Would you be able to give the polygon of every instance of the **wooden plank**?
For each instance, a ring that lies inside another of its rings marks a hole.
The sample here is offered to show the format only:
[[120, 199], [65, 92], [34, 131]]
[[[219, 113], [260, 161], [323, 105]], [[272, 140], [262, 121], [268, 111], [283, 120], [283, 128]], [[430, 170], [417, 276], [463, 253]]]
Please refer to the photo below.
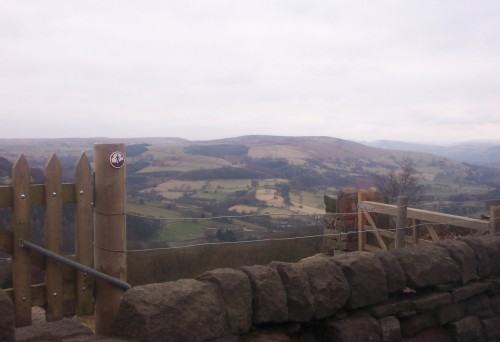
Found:
[[[91, 209], [92, 193], [91, 175], [92, 173], [90, 163], [85, 153], [82, 154], [76, 164], [75, 177], [75, 210], [76, 236], [75, 241], [76, 261], [86, 266], [93, 267], [93, 260], [92, 217]], [[78, 272], [75, 284], [75, 291], [77, 300], [76, 307], [76, 313], [80, 316], [88, 316], [94, 314], [93, 294], [92, 292], [94, 279], [88, 275]]]
[[[62, 218], [62, 174], [61, 165], [59, 159], [53, 154], [46, 165], [45, 172], [46, 176], [45, 199], [46, 206], [45, 217], [45, 244], [47, 249], [57, 254], [61, 254], [62, 238], [62, 230], [61, 226]], [[62, 319], [63, 315], [63, 297], [62, 293], [63, 277], [61, 264], [52, 260], [47, 260], [45, 273], [46, 279], [47, 300], [46, 317], [46, 321], [54, 321]]]
[[[31, 290], [32, 306], [46, 307], [47, 303], [47, 295], [46, 284], [36, 284], [31, 286]], [[74, 288], [75, 284], [71, 281], [65, 281], [63, 285], [63, 299], [65, 302], [75, 300], [74, 292]], [[12, 288], [8, 289], [2, 289], [12, 300], [14, 297], [14, 292]]]
[[[358, 208], [358, 249], [359, 251], [363, 251], [365, 250], [366, 238], [366, 234], [364, 230], [366, 224], [366, 220], [362, 209]], [[366, 192], [362, 191], [358, 191], [358, 203], [360, 203], [364, 201], [366, 201]]]
[[380, 248], [372, 245], [366, 244], [365, 243], [364, 249], [365, 247], [365, 251], [371, 252], [375, 252], [383, 250], [383, 249]]
[[[21, 155], [13, 166], [12, 178], [13, 176], [13, 211], [12, 220], [14, 235], [14, 241], [22, 240], [31, 240], [30, 223], [30, 168], [24, 155]], [[31, 326], [31, 252], [23, 248], [18, 243], [14, 243], [13, 263], [13, 271], [14, 302], [15, 310], [15, 323], [16, 327]]]
[[13, 195], [12, 190], [13, 192], [12, 186], [0, 186], [0, 208], [11, 208], [12, 206], [12, 197]]
[[[35, 184], [30, 186], [31, 205], [46, 205], [46, 193], [45, 184]], [[62, 203], [74, 203], [74, 184], [70, 183], [62, 183], [62, 194]]]
[[429, 225], [430, 224], [425, 224], [425, 226], [429, 233], [433, 242], [436, 242], [440, 240], [439, 236], [438, 235], [433, 226]]
[[[477, 231], [487, 232], [489, 228], [489, 223], [490, 222], [471, 218], [435, 212], [412, 208], [408, 208], [407, 213], [407, 218], [418, 219], [425, 221], [435, 223], [448, 224], [455, 226], [466, 228]], [[367, 201], [363, 201], [360, 205], [368, 211], [390, 215], [397, 216], [397, 206], [382, 203]]]
[[385, 243], [385, 242], [378, 232], [379, 229], [377, 227], [370, 214], [363, 210], [362, 211], [365, 216], [371, 227], [371, 228], [370, 232], [374, 234], [379, 244], [382, 249], [386, 250], [388, 249]]

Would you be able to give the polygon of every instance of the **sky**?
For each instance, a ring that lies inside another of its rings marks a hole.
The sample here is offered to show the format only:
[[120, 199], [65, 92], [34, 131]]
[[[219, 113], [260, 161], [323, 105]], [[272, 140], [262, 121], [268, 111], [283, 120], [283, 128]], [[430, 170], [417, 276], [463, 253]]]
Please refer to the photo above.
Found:
[[500, 0], [365, 0], [160, 0], [12, 1], [0, 0], [0, 138], [127, 137], [178, 137], [193, 140], [205, 140], [256, 134], [302, 136], [326, 136], [358, 141], [393, 140], [417, 142], [450, 143], [472, 140], [500, 140]]

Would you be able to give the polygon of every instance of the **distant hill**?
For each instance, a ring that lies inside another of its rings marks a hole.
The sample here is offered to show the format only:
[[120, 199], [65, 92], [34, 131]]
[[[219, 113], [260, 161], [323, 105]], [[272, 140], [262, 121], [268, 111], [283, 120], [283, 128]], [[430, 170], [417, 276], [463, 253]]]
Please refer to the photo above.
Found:
[[436, 154], [451, 159], [468, 163], [489, 166], [500, 166], [500, 141], [492, 142], [467, 142], [445, 146], [424, 144], [385, 140], [382, 140], [363, 144], [368, 146], [386, 149], [406, 151], [415, 151]]

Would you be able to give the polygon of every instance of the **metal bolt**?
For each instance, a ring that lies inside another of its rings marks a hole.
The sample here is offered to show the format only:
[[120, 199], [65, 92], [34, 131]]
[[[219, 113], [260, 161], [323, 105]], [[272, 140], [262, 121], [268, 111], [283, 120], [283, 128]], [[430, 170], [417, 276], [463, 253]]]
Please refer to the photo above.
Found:
[[80, 190], [79, 194], [82, 195], [84, 195], [84, 191], [82, 190]]
[[54, 297], [57, 296], [57, 292], [54, 292], [53, 295]]
[[22, 299], [24, 301], [28, 300], [27, 299], [26, 296], [23, 296]]
[[52, 195], [54, 197], [56, 197], [57, 193], [55, 192], [53, 192]]
[[21, 194], [20, 197], [21, 199], [25, 199], [26, 197], [26, 195], [25, 194]]
[[86, 286], [83, 286], [82, 289], [82, 291], [86, 291]]

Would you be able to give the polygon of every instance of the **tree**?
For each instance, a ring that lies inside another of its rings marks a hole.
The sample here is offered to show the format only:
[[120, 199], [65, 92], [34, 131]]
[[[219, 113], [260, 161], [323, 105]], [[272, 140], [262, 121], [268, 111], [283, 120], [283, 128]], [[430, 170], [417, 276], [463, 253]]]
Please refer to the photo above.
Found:
[[420, 174], [416, 168], [415, 164], [411, 158], [405, 156], [398, 164], [399, 168], [391, 169], [388, 173], [384, 174], [375, 173], [374, 178], [378, 190], [388, 197], [389, 203], [393, 204], [397, 202], [397, 196], [408, 196], [408, 203], [413, 204], [418, 203], [424, 193], [424, 186], [420, 183], [421, 179]]

